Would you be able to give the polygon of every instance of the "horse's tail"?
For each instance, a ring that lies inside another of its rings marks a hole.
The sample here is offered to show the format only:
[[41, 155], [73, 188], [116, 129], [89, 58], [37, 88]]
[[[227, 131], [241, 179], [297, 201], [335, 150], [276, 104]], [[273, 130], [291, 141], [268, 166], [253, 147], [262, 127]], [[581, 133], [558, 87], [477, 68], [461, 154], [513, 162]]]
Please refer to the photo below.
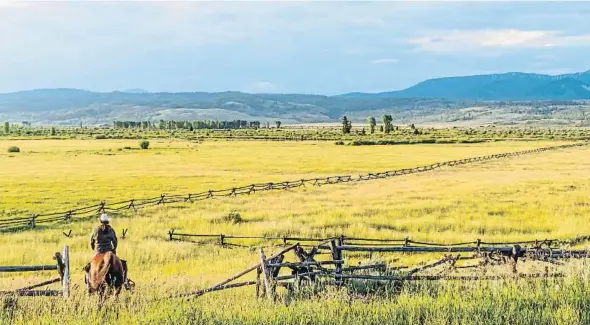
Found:
[[110, 251], [107, 251], [103, 256], [103, 262], [102, 268], [98, 270], [97, 275], [96, 273], [95, 283], [99, 284], [104, 282], [107, 274], [110, 270], [114, 254]]

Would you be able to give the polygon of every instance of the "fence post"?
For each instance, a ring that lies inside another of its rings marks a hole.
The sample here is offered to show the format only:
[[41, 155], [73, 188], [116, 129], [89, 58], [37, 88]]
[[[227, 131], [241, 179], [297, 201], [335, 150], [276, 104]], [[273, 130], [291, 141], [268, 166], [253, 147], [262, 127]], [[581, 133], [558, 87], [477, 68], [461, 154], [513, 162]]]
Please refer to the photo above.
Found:
[[132, 199], [131, 198], [130, 203], [127, 208], [128, 209], [134, 208], [133, 209], [136, 213], [137, 211], [137, 210], [134, 204], [134, 201], [136, 200]]
[[[331, 240], [330, 242], [332, 253], [332, 259], [334, 260], [338, 260], [338, 261], [342, 260], [342, 252], [336, 241], [337, 240]], [[342, 264], [336, 264], [334, 272], [335, 274], [335, 282], [338, 286], [343, 284], [342, 275]], [[339, 238], [338, 242], [341, 243]]]
[[106, 201], [101, 201], [99, 209], [97, 211], [98, 214], [101, 214], [105, 212], [105, 209]]
[[36, 222], [37, 214], [34, 214], [31, 219], [30, 223], [29, 224], [31, 228], [35, 228], [36, 226]]
[[69, 246], [64, 246], [63, 251], [62, 257], [62, 261], [64, 266], [64, 271], [62, 283], [63, 287], [63, 295], [64, 299], [66, 299], [70, 297], [70, 273], [69, 252]]
[[262, 272], [263, 278], [263, 282], [266, 289], [266, 294], [269, 299], [275, 300], [276, 294], [274, 290], [274, 287], [272, 278], [272, 274], [269, 269], [267, 265], [267, 262], [266, 257], [262, 248], [261, 248], [259, 252], [260, 254], [260, 262], [261, 260], [260, 267]]

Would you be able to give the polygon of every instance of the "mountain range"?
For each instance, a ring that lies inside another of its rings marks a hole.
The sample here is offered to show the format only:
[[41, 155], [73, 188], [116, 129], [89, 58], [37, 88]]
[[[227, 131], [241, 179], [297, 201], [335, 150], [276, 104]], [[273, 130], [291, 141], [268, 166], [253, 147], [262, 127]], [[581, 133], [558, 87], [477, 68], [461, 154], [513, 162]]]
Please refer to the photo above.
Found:
[[40, 89], [0, 94], [0, 120], [23, 121], [46, 124], [93, 124], [110, 123], [115, 120], [204, 120], [208, 119], [231, 120], [238, 119], [272, 121], [279, 119], [286, 123], [317, 122], [332, 122], [345, 115], [357, 120], [364, 119], [368, 115], [380, 116], [386, 112], [403, 121], [435, 116], [443, 121], [449, 118], [454, 119], [472, 108], [482, 108], [507, 107], [505, 101], [570, 101], [565, 106], [585, 107], [586, 100], [590, 99], [590, 71], [559, 75], [547, 75], [515, 72], [509, 73], [430, 79], [403, 90], [378, 93], [350, 93], [332, 96], [297, 94], [251, 94], [239, 92], [220, 92], [216, 93], [194, 92], [172, 93], [151, 93], [141, 89], [103, 93], [74, 89]]
[[456, 100], [488, 100], [492, 101], [503, 100], [565, 100], [590, 99], [590, 70], [585, 72], [557, 75], [549, 75], [513, 72], [509, 73], [429, 79], [404, 90], [378, 93], [352, 93], [344, 94], [345, 97], [354, 98], [362, 97], [367, 98], [442, 98]]

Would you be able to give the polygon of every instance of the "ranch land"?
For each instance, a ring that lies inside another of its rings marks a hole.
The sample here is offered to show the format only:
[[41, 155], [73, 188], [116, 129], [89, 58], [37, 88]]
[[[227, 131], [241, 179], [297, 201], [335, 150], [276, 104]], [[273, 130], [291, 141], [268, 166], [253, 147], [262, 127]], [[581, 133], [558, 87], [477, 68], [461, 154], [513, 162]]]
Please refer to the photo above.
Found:
[[[3, 297], [0, 306], [0, 324], [415, 324], [590, 324], [590, 264], [582, 258], [549, 267], [565, 277], [515, 280], [508, 265], [492, 266], [488, 274], [508, 275], [495, 281], [418, 281], [398, 283], [352, 280], [339, 287], [314, 285], [290, 292], [279, 286], [276, 301], [256, 298], [253, 285], [225, 290], [187, 299], [170, 297], [208, 287], [260, 261], [258, 247], [269, 256], [286, 245], [282, 240], [250, 239], [227, 239], [222, 247], [218, 238], [168, 238], [171, 229], [178, 233], [251, 236], [327, 238], [341, 236], [381, 239], [393, 238], [446, 244], [471, 241], [508, 242], [574, 238], [590, 234], [590, 144], [519, 156], [438, 168], [431, 171], [365, 181], [300, 187], [235, 196], [216, 196], [191, 203], [177, 202], [109, 213], [119, 238], [118, 257], [127, 260], [135, 288], [97, 308], [97, 297], [85, 295], [83, 267], [92, 256], [88, 241], [98, 215], [21, 228], [0, 230], [0, 266], [52, 264], [52, 256], [66, 245], [70, 247], [72, 294], [67, 301], [60, 297]], [[332, 141], [273, 141], [173, 138], [149, 138], [149, 150], [139, 150], [137, 139], [35, 139], [24, 137], [0, 139], [0, 219], [18, 218], [97, 204], [170, 195], [185, 195], [258, 183], [292, 181], [331, 176], [365, 174], [416, 167], [439, 162], [583, 142], [577, 139], [467, 143], [357, 146], [337, 145]], [[406, 265], [425, 265], [440, 258], [440, 254], [346, 252], [345, 266], [383, 262], [390, 268]], [[28, 273], [0, 273], [0, 291], [14, 290], [52, 278], [55, 271]], [[518, 265], [518, 273], [546, 272], [546, 265], [527, 261]], [[455, 274], [480, 274], [481, 270], [464, 269]], [[587, 243], [579, 240], [574, 247], [582, 250]], [[248, 274], [243, 281], [255, 280], [255, 273]], [[6, 151], [16, 145], [21, 152]], [[330, 259], [325, 255], [318, 255], [318, 260]]]

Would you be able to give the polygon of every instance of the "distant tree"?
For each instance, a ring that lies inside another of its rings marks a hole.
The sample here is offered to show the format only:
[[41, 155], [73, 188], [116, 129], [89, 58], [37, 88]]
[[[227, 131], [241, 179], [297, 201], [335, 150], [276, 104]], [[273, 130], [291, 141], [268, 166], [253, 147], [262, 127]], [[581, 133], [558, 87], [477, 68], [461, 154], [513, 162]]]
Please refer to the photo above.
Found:
[[384, 126], [382, 125], [380, 125], [380, 132], [384, 132]]
[[281, 121], [277, 121], [275, 122], [276, 124], [277, 129], [281, 127]]
[[343, 134], [350, 134], [352, 128], [351, 121], [348, 120], [346, 116], [343, 116], [342, 119], [342, 130]]
[[375, 131], [376, 124], [376, 120], [373, 116], [369, 116], [367, 119], [368, 124], [369, 124], [370, 132], [372, 135]]
[[7, 135], [10, 131], [10, 126], [9, 122], [5, 122], [4, 125], [4, 130]]
[[364, 127], [363, 127], [361, 133], [361, 135], [364, 135], [362, 136], [366, 135], [366, 131]]
[[415, 129], [416, 128], [414, 124], [410, 124], [409, 126], [411, 129]]
[[393, 119], [392, 116], [387, 114], [388, 115], [383, 115], [382, 118], [384, 126], [384, 132], [387, 134], [389, 134], [392, 129], [392, 127], [391, 123]]
[[144, 149], [148, 149], [150, 144], [149, 141], [145, 140], [144, 140], [140, 142], [140, 148], [146, 150]]
[[55, 136], [56, 135], [56, 131], [55, 127], [52, 126], [51, 129], [51, 136]]

